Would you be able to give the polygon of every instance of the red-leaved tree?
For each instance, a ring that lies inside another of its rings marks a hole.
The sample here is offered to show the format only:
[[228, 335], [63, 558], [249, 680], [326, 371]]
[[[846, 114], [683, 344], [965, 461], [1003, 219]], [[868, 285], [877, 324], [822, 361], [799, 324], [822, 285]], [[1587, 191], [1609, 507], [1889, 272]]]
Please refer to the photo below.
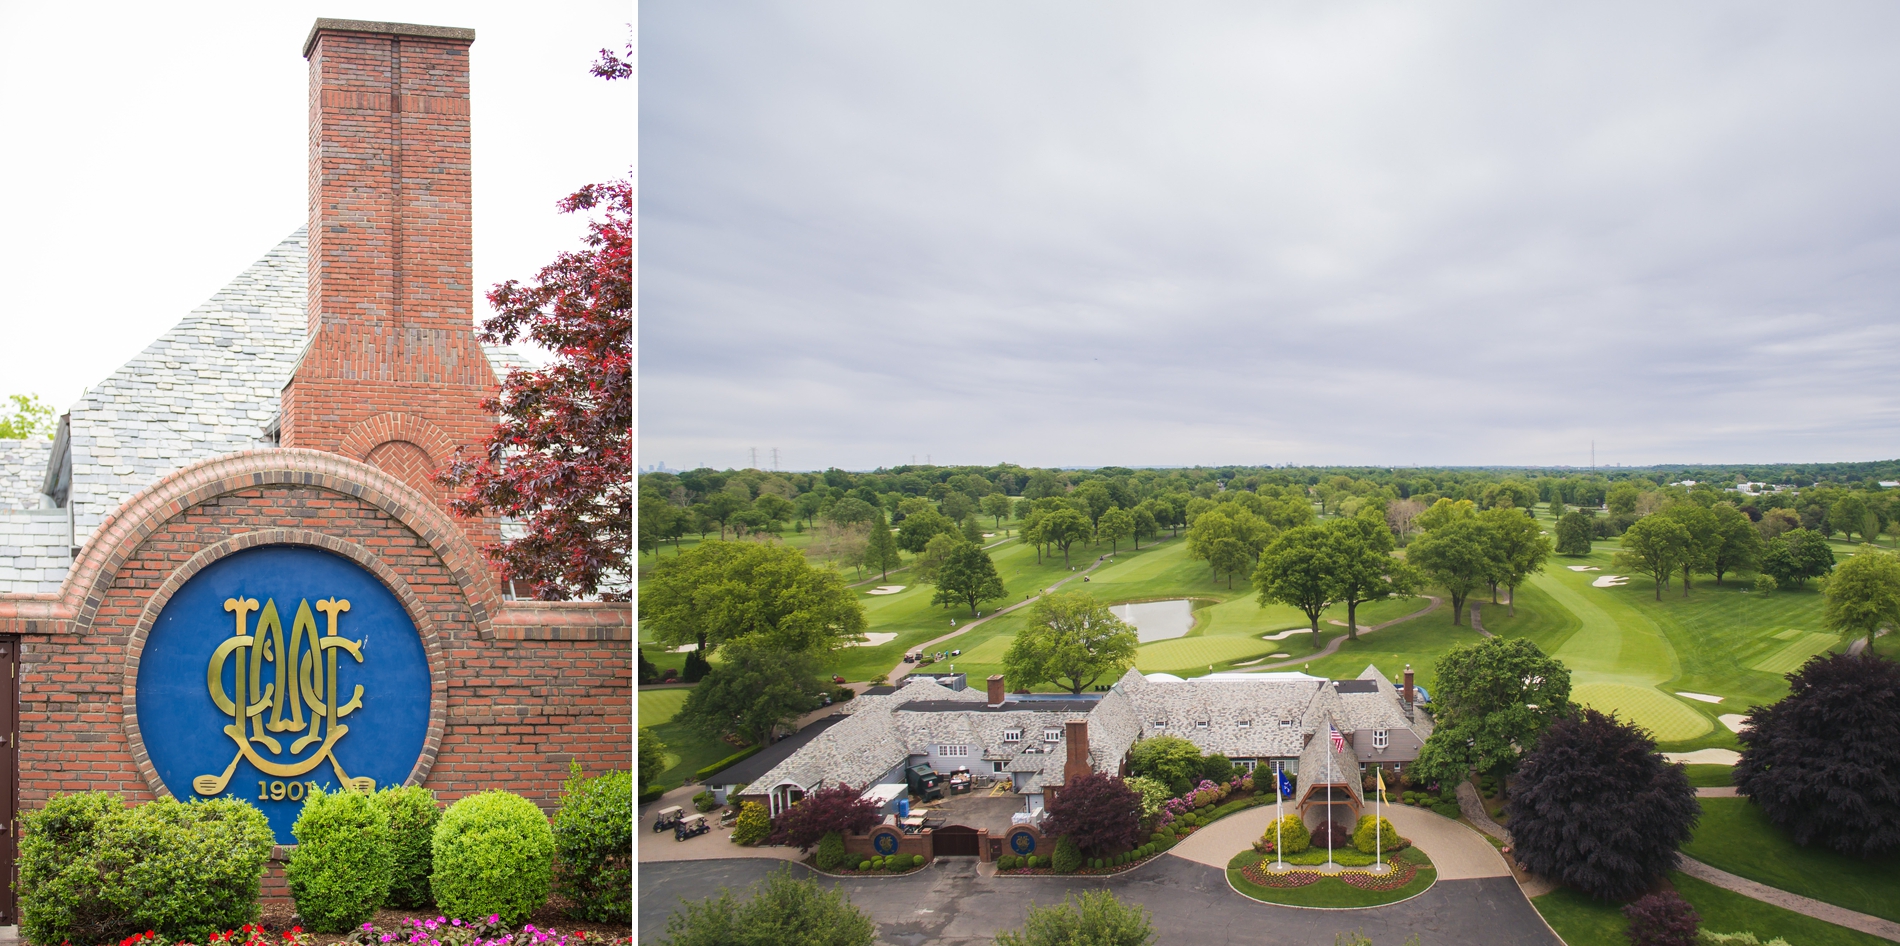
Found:
[[1047, 806], [1043, 832], [1051, 836], [1067, 836], [1079, 847], [1092, 856], [1103, 856], [1132, 848], [1139, 842], [1140, 828], [1141, 796], [1118, 777], [1092, 772], [1070, 780]]
[[816, 844], [828, 833], [837, 832], [841, 834], [867, 831], [879, 821], [879, 806], [873, 801], [861, 797], [863, 789], [842, 784], [813, 792], [780, 814], [774, 825], [770, 843], [795, 845], [803, 852]]
[[[485, 550], [521, 593], [546, 601], [597, 595], [606, 600], [628, 600], [633, 497], [631, 414], [632, 184], [630, 179], [585, 186], [559, 203], [561, 213], [595, 212], [582, 250], [563, 252], [527, 285], [511, 279], [494, 287], [486, 297], [497, 314], [483, 323], [479, 338], [490, 344], [510, 344], [523, 337], [556, 355], [543, 368], [511, 372], [502, 382], [499, 396], [483, 403], [499, 420], [478, 458], [456, 457], [437, 479], [460, 492], [449, 504], [460, 515], [502, 514], [516, 520], [526, 533], [488, 546]], [[611, 80], [631, 76], [630, 65], [605, 50], [593, 73]]]

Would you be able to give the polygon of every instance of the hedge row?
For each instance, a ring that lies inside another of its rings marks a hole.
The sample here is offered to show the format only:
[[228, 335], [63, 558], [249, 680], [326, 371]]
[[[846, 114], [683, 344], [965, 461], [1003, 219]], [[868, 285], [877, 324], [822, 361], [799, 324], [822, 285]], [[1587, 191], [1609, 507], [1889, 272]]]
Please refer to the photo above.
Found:
[[708, 778], [724, 769], [741, 761], [760, 751], [765, 747], [761, 742], [699, 769], [694, 774], [694, 779], [699, 782], [704, 783]]

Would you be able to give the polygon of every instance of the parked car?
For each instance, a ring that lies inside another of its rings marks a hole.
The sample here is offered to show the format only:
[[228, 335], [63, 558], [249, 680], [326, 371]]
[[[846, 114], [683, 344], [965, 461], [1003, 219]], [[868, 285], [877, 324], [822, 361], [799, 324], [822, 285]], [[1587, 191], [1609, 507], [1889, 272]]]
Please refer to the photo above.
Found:
[[691, 837], [707, 833], [712, 829], [704, 815], [698, 813], [681, 818], [674, 827], [676, 841], [683, 841]]
[[676, 826], [681, 819], [684, 810], [679, 806], [670, 806], [661, 810], [653, 826], [653, 830], [657, 833]]

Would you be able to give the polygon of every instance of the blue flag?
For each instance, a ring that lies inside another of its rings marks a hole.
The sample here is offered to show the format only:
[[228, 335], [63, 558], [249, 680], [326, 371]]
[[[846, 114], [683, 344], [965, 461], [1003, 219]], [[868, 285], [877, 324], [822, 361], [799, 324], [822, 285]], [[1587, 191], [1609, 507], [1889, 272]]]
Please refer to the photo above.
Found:
[[1279, 786], [1281, 795], [1288, 798], [1292, 797], [1294, 793], [1294, 789], [1292, 783], [1283, 770], [1278, 773]]

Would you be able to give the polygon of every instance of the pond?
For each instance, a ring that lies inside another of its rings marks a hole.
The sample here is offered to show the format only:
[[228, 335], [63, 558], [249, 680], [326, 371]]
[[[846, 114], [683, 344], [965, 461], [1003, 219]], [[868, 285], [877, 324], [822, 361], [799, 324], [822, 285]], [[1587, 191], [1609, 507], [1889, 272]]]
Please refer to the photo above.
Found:
[[1177, 638], [1186, 634], [1193, 625], [1192, 602], [1187, 599], [1172, 600], [1115, 605], [1109, 609], [1116, 617], [1134, 627], [1141, 643]]

